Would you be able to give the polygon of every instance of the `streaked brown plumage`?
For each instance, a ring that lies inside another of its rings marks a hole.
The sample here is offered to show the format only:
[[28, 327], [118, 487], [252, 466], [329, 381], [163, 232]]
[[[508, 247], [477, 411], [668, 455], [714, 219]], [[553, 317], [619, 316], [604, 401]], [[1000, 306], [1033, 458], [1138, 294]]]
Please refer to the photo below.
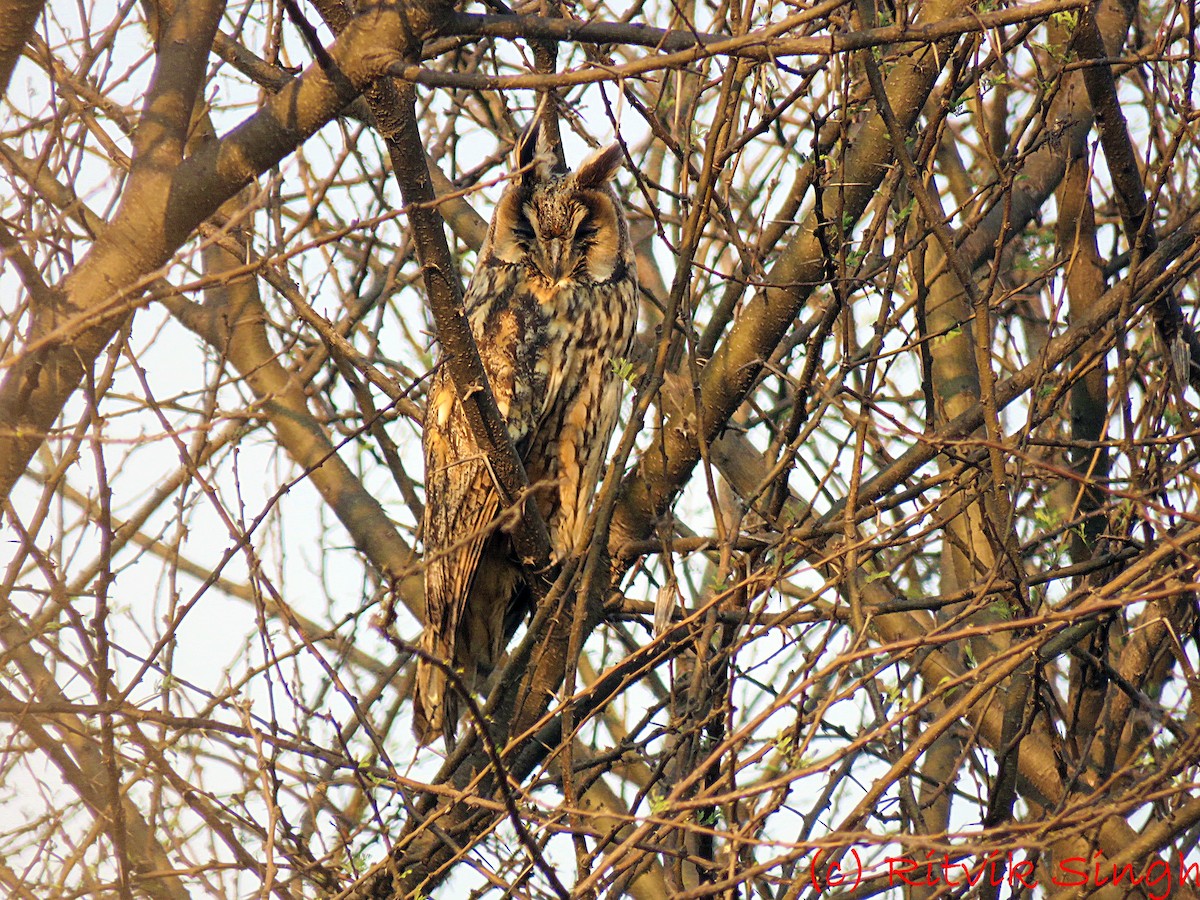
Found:
[[[587, 544], [583, 528], [618, 414], [622, 389], [613, 365], [630, 354], [636, 323], [636, 277], [634, 257], [621, 204], [609, 182], [622, 160], [617, 144], [595, 154], [572, 173], [554, 173], [550, 156], [537, 153], [536, 125], [518, 146], [518, 173], [501, 197], [465, 297], [466, 312], [500, 411], [532, 485], [545, 485], [536, 494], [558, 560]], [[497, 528], [501, 501], [470, 431], [447, 368], [439, 366], [430, 383], [424, 431], [426, 490], [424, 533], [426, 557], [426, 624], [421, 649], [458, 669], [468, 689], [475, 690], [500, 661], [507, 643], [530, 607], [529, 591], [507, 534]], [[452, 741], [459, 707], [439, 666], [418, 660], [413, 727], [422, 744], [443, 733]]]

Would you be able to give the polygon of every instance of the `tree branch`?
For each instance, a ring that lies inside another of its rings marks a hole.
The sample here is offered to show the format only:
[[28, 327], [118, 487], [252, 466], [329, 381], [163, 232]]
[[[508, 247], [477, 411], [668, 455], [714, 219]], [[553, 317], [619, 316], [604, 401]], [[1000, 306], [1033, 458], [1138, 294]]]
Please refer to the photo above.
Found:
[[[600, 44], [621, 44], [652, 48], [671, 55], [649, 59], [640, 64], [655, 68], [682, 65], [706, 56], [731, 56], [767, 62], [792, 56], [824, 56], [895, 44], [930, 42], [1046, 18], [1057, 13], [1086, 7], [1086, 0], [1046, 0], [1034, 3], [913, 24], [899, 24], [831, 33], [817, 37], [778, 37], [823, 16], [844, 4], [825, 2], [766, 27], [739, 35], [709, 34], [688, 30], [669, 30], [640, 25], [524, 15], [501, 15], [452, 13], [441, 30], [441, 34]], [[424, 77], [435, 77], [436, 73], [424, 69]]]
[[[1081, 72], [1100, 132], [1101, 144], [1112, 180], [1113, 188], [1126, 237], [1134, 264], [1157, 247], [1153, 223], [1147, 218], [1148, 206], [1142, 178], [1116, 87], [1116, 83], [1105, 42], [1093, 10], [1089, 8], [1081, 16], [1076, 30], [1074, 46], [1082, 58], [1094, 62]], [[1200, 390], [1200, 340], [1184, 318], [1177, 298], [1171, 293], [1161, 294], [1152, 309], [1157, 330], [1167, 348], [1178, 380]]]
[[[690, 422], [687, 410], [672, 410], [668, 422], [643, 456], [636, 471], [627, 476], [612, 528], [613, 550], [628, 542], [644, 538], [658, 516], [665, 512], [700, 458], [700, 442], [710, 442], [720, 433], [756, 381], [762, 365], [792, 325], [814, 289], [826, 280], [826, 255], [818, 234], [826, 219], [849, 225], [859, 220], [891, 163], [891, 146], [883, 119], [874, 114], [859, 127], [849, 144], [843, 169], [831, 176], [826, 194], [841, 197], [843, 206], [811, 212], [773, 266], [767, 279], [768, 287], [746, 305], [735, 324], [701, 373], [698, 422]], [[901, 127], [910, 128], [924, 104], [946, 57], [946, 48], [927, 46], [901, 57], [888, 77], [888, 93], [893, 108], [902, 111]], [[943, 0], [922, 9], [926, 21], [952, 18], [964, 5], [956, 0]]]
[[32, 37], [37, 22], [46, 0], [5, 0], [0, 10], [0, 98], [6, 93], [13, 72], [24, 47]]
[[[274, 165], [339, 112], [357, 93], [391, 65], [402, 38], [405, 24], [396, 9], [375, 8], [356, 19], [329, 53], [346, 77], [333, 79], [319, 67], [312, 67], [227, 136], [184, 160], [165, 179], [153, 178], [154, 191], [132, 176], [116, 215], [58, 289], [58, 302], [53, 308], [36, 311], [30, 337], [22, 351], [6, 362], [10, 370], [0, 386], [0, 498], [6, 498], [90, 365], [138, 303], [147, 278], [171, 256], [207, 217], [254, 178]], [[205, 34], [192, 34], [185, 43], [188, 59], [196, 58], [202, 66], [220, 14], [217, 2], [205, 23]], [[166, 56], [159, 68], [172, 64]]]

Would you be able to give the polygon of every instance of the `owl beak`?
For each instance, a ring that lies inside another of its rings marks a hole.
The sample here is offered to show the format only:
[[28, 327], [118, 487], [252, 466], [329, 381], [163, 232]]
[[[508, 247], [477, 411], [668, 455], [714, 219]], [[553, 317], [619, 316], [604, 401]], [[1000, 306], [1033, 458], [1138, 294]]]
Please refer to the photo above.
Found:
[[557, 284], [563, 280], [564, 270], [566, 259], [566, 251], [565, 242], [560, 239], [548, 239], [546, 249], [547, 276], [552, 283]]

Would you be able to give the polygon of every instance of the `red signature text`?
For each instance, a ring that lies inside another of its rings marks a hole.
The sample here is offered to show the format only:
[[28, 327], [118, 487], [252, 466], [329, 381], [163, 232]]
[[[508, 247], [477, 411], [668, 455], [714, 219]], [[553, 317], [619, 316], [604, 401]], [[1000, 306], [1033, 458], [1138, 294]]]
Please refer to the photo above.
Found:
[[[1179, 857], [1173, 862], [1163, 858], [1142, 859], [1136, 863], [1109, 859], [1099, 852], [1086, 856], [1032, 858], [1019, 852], [992, 852], [973, 857], [965, 854], [936, 853], [931, 851], [923, 856], [885, 856], [881, 866], [872, 866], [869, 874], [886, 882], [886, 886], [971, 887], [982, 884], [992, 887], [1036, 889], [1044, 883], [1056, 888], [1075, 887], [1099, 888], [1108, 885], [1139, 890], [1151, 900], [1167, 900], [1176, 890], [1187, 886], [1200, 887], [1200, 862]], [[810, 882], [817, 895], [828, 889], [855, 889], [865, 877], [863, 861], [857, 850], [851, 847], [841, 850], [817, 850], [809, 870]]]

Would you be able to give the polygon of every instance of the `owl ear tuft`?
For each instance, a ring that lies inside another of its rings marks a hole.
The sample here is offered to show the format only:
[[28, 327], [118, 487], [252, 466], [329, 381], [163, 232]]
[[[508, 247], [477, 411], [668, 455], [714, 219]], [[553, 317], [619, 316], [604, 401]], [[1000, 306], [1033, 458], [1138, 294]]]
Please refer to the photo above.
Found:
[[526, 127], [516, 142], [514, 157], [514, 167], [519, 170], [532, 165], [536, 155], [539, 126], [538, 120], [534, 119]]
[[624, 159], [621, 146], [616, 143], [594, 153], [585, 160], [576, 171], [576, 181], [579, 186], [585, 188], [593, 188], [598, 187], [610, 180], [622, 163]]
[[544, 138], [541, 134], [540, 119], [536, 117], [525, 129], [517, 141], [514, 156], [514, 171], [521, 172], [520, 178], [522, 182], [527, 183], [548, 178], [553, 168], [553, 157], [546, 147]]

